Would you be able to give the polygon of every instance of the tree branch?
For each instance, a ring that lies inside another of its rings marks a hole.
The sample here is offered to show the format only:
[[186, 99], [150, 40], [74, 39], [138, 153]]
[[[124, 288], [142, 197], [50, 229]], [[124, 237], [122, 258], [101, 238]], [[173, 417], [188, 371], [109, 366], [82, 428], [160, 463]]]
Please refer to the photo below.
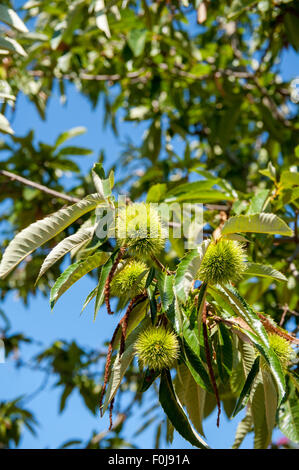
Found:
[[39, 184], [20, 176], [5, 170], [0, 170], [0, 174], [8, 178], [13, 181], [17, 181], [23, 184], [34, 188], [60, 199], [66, 200], [66, 201], [75, 203], [80, 201], [81, 200], [77, 198], [63, 193], [58, 192], [47, 187]]

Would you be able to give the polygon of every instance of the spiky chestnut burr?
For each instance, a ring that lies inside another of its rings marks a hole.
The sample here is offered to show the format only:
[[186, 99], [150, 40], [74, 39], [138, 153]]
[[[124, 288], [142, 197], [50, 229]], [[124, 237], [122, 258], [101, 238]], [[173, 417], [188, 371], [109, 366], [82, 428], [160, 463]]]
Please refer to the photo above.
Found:
[[229, 282], [233, 283], [239, 280], [246, 268], [245, 259], [245, 254], [243, 246], [238, 242], [230, 240], [221, 239], [217, 242], [211, 242], [203, 259], [199, 270], [197, 276], [201, 281], [212, 284], [225, 284]]
[[269, 343], [271, 348], [272, 348], [284, 367], [287, 367], [291, 361], [295, 359], [295, 353], [289, 341], [282, 337], [274, 333], [271, 333], [268, 335], [269, 339]]
[[139, 336], [135, 344], [135, 352], [139, 359], [140, 363], [149, 368], [158, 371], [166, 368], [170, 368], [178, 357], [179, 353], [179, 344], [176, 335], [172, 332], [163, 327], [151, 327], [148, 329], [143, 331]]
[[146, 276], [141, 277], [143, 273], [148, 269], [146, 264], [140, 261], [131, 260], [118, 272], [114, 276], [111, 282], [110, 287], [110, 294], [113, 296], [119, 297], [123, 295], [127, 295], [130, 297], [135, 297], [143, 292], [145, 288]]
[[119, 209], [116, 231], [116, 237], [119, 245], [126, 245], [130, 255], [135, 256], [142, 259], [153, 256], [159, 253], [164, 247], [166, 239], [165, 230], [162, 223], [161, 218], [157, 210], [149, 204], [143, 203], [135, 203]]

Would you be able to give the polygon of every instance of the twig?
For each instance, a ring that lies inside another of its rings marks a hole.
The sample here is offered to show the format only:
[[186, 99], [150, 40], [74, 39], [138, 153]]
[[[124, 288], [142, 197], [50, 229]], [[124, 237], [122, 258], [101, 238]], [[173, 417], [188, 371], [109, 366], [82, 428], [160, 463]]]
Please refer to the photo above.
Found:
[[21, 183], [34, 188], [51, 195], [57, 198], [66, 200], [67, 201], [75, 203], [81, 201], [78, 198], [61, 193], [51, 189], [45, 186], [32, 181], [20, 176], [8, 171], [4, 170], [0, 170], [0, 174], [9, 178], [13, 181], [17, 181]]
[[118, 265], [124, 254], [126, 249], [126, 246], [122, 246], [120, 249], [118, 254], [109, 273], [109, 274], [105, 283], [104, 292], [105, 298], [105, 302], [108, 314], [112, 315], [115, 312], [112, 312], [110, 305], [110, 284], [111, 282]]
[[167, 275], [170, 275], [175, 274], [176, 271], [172, 271], [165, 267], [158, 259], [155, 255], [153, 255], [151, 256], [153, 260], [158, 266], [162, 271], [162, 272], [166, 272]]
[[123, 353], [125, 349], [125, 344], [127, 332], [128, 322], [130, 314], [134, 307], [142, 301], [147, 297], [147, 293], [141, 293], [130, 301], [125, 314], [123, 318], [121, 319], [120, 323], [122, 330], [122, 331], [119, 354], [121, 356]]

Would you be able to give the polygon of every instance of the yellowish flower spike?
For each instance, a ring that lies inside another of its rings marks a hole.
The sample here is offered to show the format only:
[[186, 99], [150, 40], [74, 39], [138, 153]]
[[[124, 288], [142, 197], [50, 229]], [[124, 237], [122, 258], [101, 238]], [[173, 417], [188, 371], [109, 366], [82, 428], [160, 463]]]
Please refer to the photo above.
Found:
[[236, 241], [220, 239], [217, 243], [211, 242], [203, 259], [199, 270], [197, 276], [201, 281], [212, 284], [224, 284], [230, 282], [234, 282], [238, 281], [246, 269], [245, 260], [245, 254], [243, 246]]
[[110, 292], [112, 296], [119, 297], [123, 295], [127, 295], [133, 298], [140, 294], [144, 291], [146, 282], [146, 275], [142, 276], [142, 275], [148, 268], [146, 264], [142, 262], [133, 260], [127, 263], [113, 278], [110, 285]]
[[290, 362], [295, 359], [295, 353], [289, 341], [282, 337], [274, 333], [270, 333], [268, 337], [269, 337], [269, 342], [270, 346], [274, 351], [284, 367], [287, 367]]
[[162, 224], [160, 215], [156, 209], [149, 204], [143, 203], [135, 203], [120, 209], [118, 215], [116, 234], [119, 245], [126, 245], [130, 254], [141, 258], [158, 254], [165, 246], [166, 237], [165, 230]]
[[179, 353], [179, 344], [176, 335], [163, 327], [152, 327], [141, 332], [135, 344], [135, 351], [138, 356], [140, 362], [151, 369], [159, 371], [165, 368], [170, 368], [178, 357]]

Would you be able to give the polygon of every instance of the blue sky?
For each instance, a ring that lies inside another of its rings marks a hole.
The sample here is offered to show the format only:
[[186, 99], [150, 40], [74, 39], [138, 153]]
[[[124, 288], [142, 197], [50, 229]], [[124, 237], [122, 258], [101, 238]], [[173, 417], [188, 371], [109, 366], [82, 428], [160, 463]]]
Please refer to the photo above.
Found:
[[[24, 347], [24, 358], [29, 359], [32, 354], [58, 339], [75, 340], [81, 345], [97, 348], [110, 338], [118, 320], [107, 316], [104, 308], [100, 309], [96, 322], [93, 322], [92, 305], [88, 306], [80, 317], [81, 306], [86, 296], [95, 285], [93, 280], [86, 277], [73, 287], [59, 300], [52, 313], [47, 299], [40, 294], [31, 300], [28, 309], [13, 294], [9, 294], [1, 306], [13, 325], [14, 330], [39, 340], [43, 346]], [[76, 160], [85, 174], [96, 160], [101, 149], [105, 150], [107, 157], [106, 167], [117, 161], [123, 148], [109, 128], [103, 129], [102, 123], [104, 110], [101, 102], [94, 111], [87, 100], [77, 92], [74, 86], [68, 86], [68, 100], [66, 106], [61, 106], [58, 94], [54, 93], [49, 102], [46, 121], [41, 121], [33, 106], [24, 97], [20, 97], [12, 125], [17, 135], [23, 135], [31, 129], [35, 130], [36, 140], [53, 143], [59, 133], [76, 126], [85, 126], [88, 130], [86, 134], [74, 139], [73, 144], [91, 148], [94, 153], [90, 156], [78, 157]], [[55, 381], [52, 381], [45, 390], [26, 406], [38, 417], [40, 424], [37, 439], [26, 432], [21, 442], [21, 448], [56, 448], [66, 440], [74, 438], [88, 439], [93, 430], [99, 432], [107, 429], [107, 419], [92, 416], [76, 393], [72, 395], [63, 414], [59, 415], [58, 406], [61, 390], [52, 387]], [[30, 394], [39, 386], [43, 377], [40, 373], [26, 369], [15, 369], [13, 359], [4, 364], [0, 364], [0, 400], [10, 400], [24, 394]], [[239, 420], [228, 421], [223, 414], [220, 429], [216, 428], [216, 417], [214, 413], [205, 423], [206, 438], [212, 448], [227, 448], [232, 445], [234, 433]], [[299, 58], [292, 49], [284, 54], [282, 65], [283, 77], [288, 80], [297, 76], [299, 68]], [[131, 123], [120, 122], [119, 129], [122, 142], [128, 136], [133, 140], [140, 142], [141, 134], [143, 129]], [[152, 430], [150, 429], [133, 441], [141, 448], [149, 448], [153, 446]], [[128, 441], [140, 424], [141, 409], [133, 419], [125, 437]], [[187, 448], [191, 447], [176, 433], [172, 448]], [[242, 448], [252, 448], [252, 437], [247, 437]], [[126, 170], [120, 167], [119, 172]]]

